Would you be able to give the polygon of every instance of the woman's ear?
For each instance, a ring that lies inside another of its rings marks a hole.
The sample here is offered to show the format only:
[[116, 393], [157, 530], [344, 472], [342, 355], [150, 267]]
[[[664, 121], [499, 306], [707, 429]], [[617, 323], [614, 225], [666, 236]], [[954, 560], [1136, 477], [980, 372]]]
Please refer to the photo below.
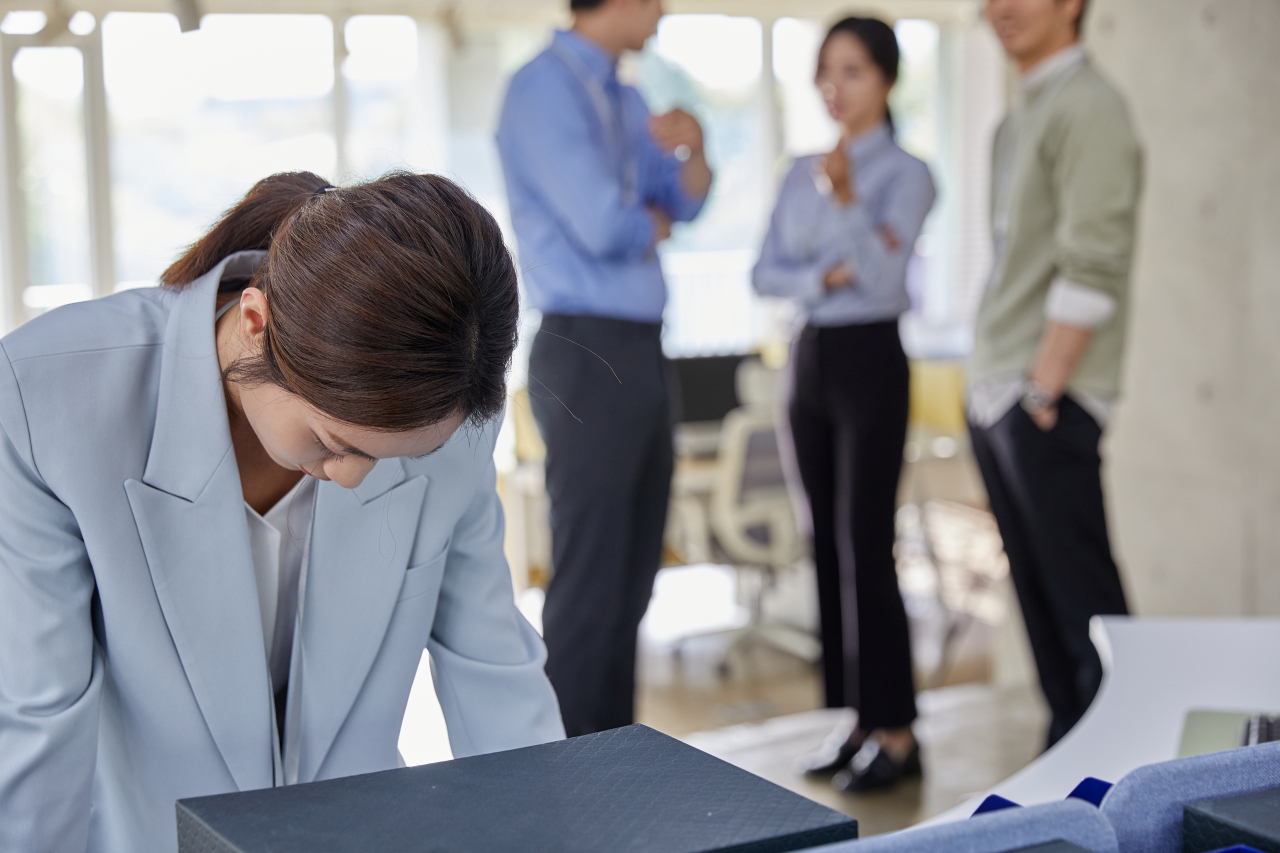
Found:
[[242, 341], [249, 347], [255, 351], [260, 349], [262, 338], [267, 326], [269, 311], [265, 294], [257, 287], [248, 287], [243, 290], [240, 297], [240, 315], [239, 322]]

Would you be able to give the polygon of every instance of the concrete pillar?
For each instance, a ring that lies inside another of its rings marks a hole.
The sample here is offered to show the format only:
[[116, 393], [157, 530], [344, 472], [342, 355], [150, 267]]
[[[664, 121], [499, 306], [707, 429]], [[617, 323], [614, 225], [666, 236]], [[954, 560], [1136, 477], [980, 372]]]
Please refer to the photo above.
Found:
[[1133, 284], [1133, 302], [1124, 392], [1107, 445], [1107, 479], [1115, 540], [1135, 609], [1142, 614], [1280, 614], [1280, 276], [1280, 97], [1280, 4], [1268, 0], [1094, 0], [1086, 37], [1098, 65], [1126, 95], [1146, 151], [1146, 179]]

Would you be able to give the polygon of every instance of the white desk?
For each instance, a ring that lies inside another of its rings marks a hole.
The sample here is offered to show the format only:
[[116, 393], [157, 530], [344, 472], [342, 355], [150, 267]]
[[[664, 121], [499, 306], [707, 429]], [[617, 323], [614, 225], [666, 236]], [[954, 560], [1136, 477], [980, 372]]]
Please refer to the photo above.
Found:
[[1081, 779], [1091, 776], [1113, 783], [1137, 767], [1177, 757], [1185, 713], [1194, 709], [1280, 712], [1280, 618], [1151, 618], [1093, 617], [1090, 634], [1102, 658], [1105, 674], [1099, 693], [1081, 721], [1061, 741], [1029, 765], [979, 797], [928, 820], [929, 824], [967, 818], [986, 795], [993, 793], [1023, 805], [1063, 799]]

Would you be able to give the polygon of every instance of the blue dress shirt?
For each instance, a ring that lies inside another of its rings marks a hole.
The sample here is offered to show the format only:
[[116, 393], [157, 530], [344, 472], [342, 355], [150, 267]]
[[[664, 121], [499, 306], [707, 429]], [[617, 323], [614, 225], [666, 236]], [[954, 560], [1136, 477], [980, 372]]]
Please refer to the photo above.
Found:
[[661, 322], [667, 291], [652, 243], [652, 221], [644, 207], [657, 206], [675, 221], [689, 221], [700, 212], [704, 199], [689, 198], [680, 185], [680, 161], [658, 148], [647, 131], [649, 112], [638, 91], [617, 81], [615, 59], [599, 46], [572, 32], [556, 32], [551, 45], [513, 76], [504, 102], [497, 137], [529, 304], [544, 313], [598, 316], [646, 322]]
[[[882, 124], [850, 140], [846, 151], [852, 166], [856, 195], [855, 203], [843, 207], [830, 194], [822, 169], [822, 154], [798, 158], [784, 180], [753, 278], [755, 289], [763, 295], [791, 298], [800, 304], [811, 325], [830, 327], [896, 319], [910, 307], [905, 281], [908, 260], [937, 194], [927, 166], [897, 146], [887, 124]], [[844, 261], [854, 273], [853, 285], [827, 294], [822, 281], [827, 272]], [[892, 248], [882, 233], [886, 227], [897, 241]]]

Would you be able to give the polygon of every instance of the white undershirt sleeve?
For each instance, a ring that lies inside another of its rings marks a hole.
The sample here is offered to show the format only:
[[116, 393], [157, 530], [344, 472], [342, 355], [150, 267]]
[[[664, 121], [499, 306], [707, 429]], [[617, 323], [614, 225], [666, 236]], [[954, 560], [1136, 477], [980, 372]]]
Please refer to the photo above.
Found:
[[1100, 290], [1078, 284], [1060, 277], [1053, 281], [1049, 289], [1045, 309], [1046, 318], [1051, 321], [1092, 331], [1099, 329], [1107, 323], [1115, 313], [1116, 301], [1113, 296]]

